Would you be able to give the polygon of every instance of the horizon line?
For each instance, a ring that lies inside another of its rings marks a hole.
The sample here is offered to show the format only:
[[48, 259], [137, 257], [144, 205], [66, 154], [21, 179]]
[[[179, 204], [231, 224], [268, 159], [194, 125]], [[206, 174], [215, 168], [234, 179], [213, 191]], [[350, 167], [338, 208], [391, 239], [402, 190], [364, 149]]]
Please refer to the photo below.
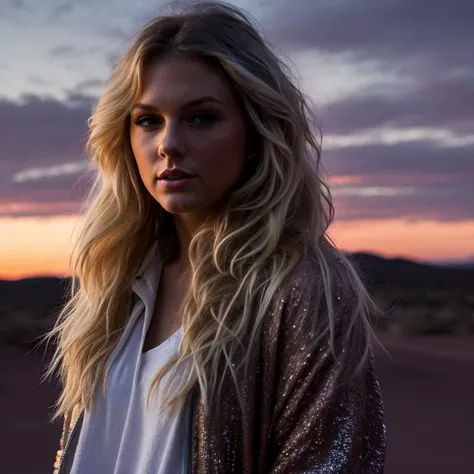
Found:
[[[358, 254], [363, 254], [378, 257], [387, 260], [403, 260], [418, 264], [425, 265], [442, 266], [465, 265], [474, 264], [474, 255], [470, 255], [462, 258], [452, 259], [444, 259], [438, 260], [434, 259], [424, 260], [419, 259], [408, 256], [398, 255], [390, 256], [379, 252], [359, 250], [353, 251], [341, 250], [343, 253], [351, 255]], [[71, 278], [71, 274], [66, 272], [62, 274], [54, 273], [26, 273], [20, 277], [16, 276], [10, 277], [7, 275], [0, 274], [0, 281], [17, 282], [25, 280], [48, 279], [46, 278], [61, 279]]]

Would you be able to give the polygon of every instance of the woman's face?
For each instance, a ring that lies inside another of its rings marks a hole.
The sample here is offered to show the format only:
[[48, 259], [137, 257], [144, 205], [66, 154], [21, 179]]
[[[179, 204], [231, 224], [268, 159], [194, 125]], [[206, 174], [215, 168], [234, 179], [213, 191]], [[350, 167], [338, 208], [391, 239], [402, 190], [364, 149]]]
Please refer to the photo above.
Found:
[[[173, 214], [188, 215], [204, 219], [219, 206], [241, 175], [246, 157], [246, 139], [244, 118], [228, 83], [222, 75], [203, 62], [188, 59], [171, 57], [151, 64], [144, 77], [143, 93], [132, 109], [130, 125], [131, 145], [142, 181], [153, 198], [167, 211]], [[174, 170], [174, 175], [166, 176], [166, 170]]]

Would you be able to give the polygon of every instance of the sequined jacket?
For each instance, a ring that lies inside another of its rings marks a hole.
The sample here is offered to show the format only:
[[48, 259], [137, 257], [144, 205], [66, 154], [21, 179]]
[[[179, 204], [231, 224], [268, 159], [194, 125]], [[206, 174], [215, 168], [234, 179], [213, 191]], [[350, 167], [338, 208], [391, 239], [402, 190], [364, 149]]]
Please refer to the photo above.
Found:
[[[355, 329], [353, 338], [346, 342], [336, 364], [326, 338], [316, 338], [318, 323], [324, 315], [324, 309], [316, 296], [315, 264], [305, 261], [299, 268], [275, 310], [269, 314], [262, 329], [260, 344], [253, 352], [247, 373], [239, 374], [243, 404], [239, 405], [235, 386], [229, 375], [211, 413], [205, 414], [202, 399], [197, 395], [193, 396], [191, 404], [192, 435], [190, 451], [189, 474], [288, 474], [292, 473], [345, 474], [383, 474], [385, 451], [385, 429], [382, 399], [371, 356], [354, 378], [349, 375], [349, 368], [353, 366], [359, 350]], [[55, 465], [55, 474], [69, 474], [83, 417], [78, 408], [65, 417], [62, 437]], [[351, 300], [342, 301], [337, 294], [334, 303], [343, 325], [344, 310]]]

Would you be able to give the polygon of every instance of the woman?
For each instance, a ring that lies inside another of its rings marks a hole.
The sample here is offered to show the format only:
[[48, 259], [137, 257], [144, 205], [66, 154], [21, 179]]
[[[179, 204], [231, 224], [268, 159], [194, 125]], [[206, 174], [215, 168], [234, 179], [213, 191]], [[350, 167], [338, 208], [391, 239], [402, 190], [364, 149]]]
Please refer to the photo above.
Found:
[[89, 153], [99, 172], [84, 213], [85, 224], [74, 251], [74, 274], [79, 282], [51, 335], [57, 337], [57, 352], [49, 371], [60, 369], [63, 385], [56, 416], [64, 416], [64, 428], [55, 473], [169, 474], [174, 473], [382, 473], [385, 439], [381, 396], [371, 360], [369, 319], [375, 308], [350, 262], [325, 236], [333, 214], [330, 195], [319, 171], [320, 148], [310, 129], [308, 104], [285, 68], [240, 9], [224, 4], [205, 2], [177, 15], [160, 17], [146, 26], [117, 66], [90, 119]]

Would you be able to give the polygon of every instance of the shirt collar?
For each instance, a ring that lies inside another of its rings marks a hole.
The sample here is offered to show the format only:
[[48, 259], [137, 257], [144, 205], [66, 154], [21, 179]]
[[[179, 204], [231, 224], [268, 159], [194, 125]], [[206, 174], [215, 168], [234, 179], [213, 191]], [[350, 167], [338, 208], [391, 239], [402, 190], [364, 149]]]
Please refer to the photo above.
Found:
[[150, 247], [147, 252], [137, 272], [136, 277], [137, 279], [141, 278], [152, 262], [154, 262], [157, 256], [158, 244], [159, 243], [155, 241]]

